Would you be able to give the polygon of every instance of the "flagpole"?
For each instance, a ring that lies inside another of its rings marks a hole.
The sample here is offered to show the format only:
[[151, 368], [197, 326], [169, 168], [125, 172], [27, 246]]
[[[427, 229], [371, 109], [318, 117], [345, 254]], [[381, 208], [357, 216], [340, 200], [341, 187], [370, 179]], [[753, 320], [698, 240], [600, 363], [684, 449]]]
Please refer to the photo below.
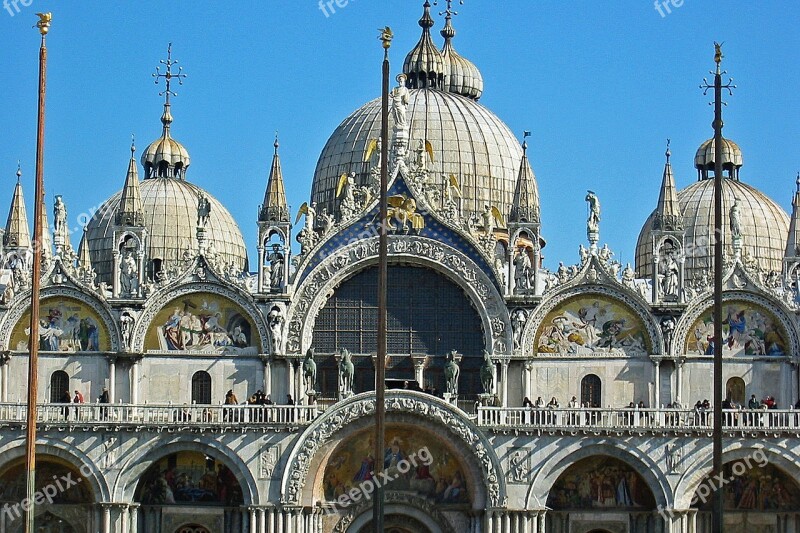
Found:
[[380, 39], [384, 50], [384, 57], [382, 68], [381, 145], [379, 235], [378, 303], [377, 348], [375, 386], [376, 390], [376, 415], [374, 451], [375, 455], [375, 475], [373, 479], [377, 480], [373, 506], [373, 531], [382, 533], [384, 529], [384, 488], [380, 482], [383, 468], [385, 444], [385, 367], [387, 352], [387, 284], [388, 262], [387, 206], [388, 170], [388, 129], [389, 83], [390, 66], [388, 52], [391, 45], [392, 35], [391, 29], [387, 27], [381, 31]]
[[34, 533], [35, 502], [36, 436], [38, 376], [39, 322], [39, 295], [41, 271], [44, 195], [43, 177], [44, 169], [44, 138], [47, 54], [46, 39], [52, 17], [50, 13], [38, 13], [40, 19], [36, 25], [41, 35], [41, 42], [39, 54], [39, 76], [37, 138], [34, 205], [34, 236], [30, 317], [27, 412], [26, 451], [26, 485], [25, 528], [25, 533]]

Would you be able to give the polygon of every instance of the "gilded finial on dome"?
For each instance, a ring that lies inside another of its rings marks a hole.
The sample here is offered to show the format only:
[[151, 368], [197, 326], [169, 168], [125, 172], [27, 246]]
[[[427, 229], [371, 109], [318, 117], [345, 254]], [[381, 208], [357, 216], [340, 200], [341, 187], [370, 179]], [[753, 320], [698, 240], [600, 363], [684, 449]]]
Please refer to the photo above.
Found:
[[526, 155], [528, 147], [528, 144], [526, 139], [531, 136], [531, 132], [527, 130], [523, 132], [523, 144], [522, 142], [523, 155]]
[[668, 138], [666, 142], [666, 150], [665, 154], [667, 162], [668, 163], [670, 162], [671, 152], [670, 147], [671, 143], [671, 139]]
[[275, 150], [275, 155], [279, 154], [278, 153], [279, 145], [280, 147], [279, 140], [278, 131], [276, 131], [275, 134], [275, 140], [273, 145]]
[[[22, 175], [21, 164], [21, 163], [18, 159], [18, 168], [16, 172], [17, 180], [18, 184], [19, 183]], [[800, 172], [798, 175], [798, 180], [800, 180]]]
[[131, 134], [131, 146], [130, 148], [132, 156], [134, 155], [136, 150], [135, 143], [135, 134]]
[[724, 57], [721, 46], [725, 43], [717, 43], [715, 40], [714, 44], [715, 50], [714, 61], [716, 64], [716, 73], [720, 73], [721, 66], [721, 62]]

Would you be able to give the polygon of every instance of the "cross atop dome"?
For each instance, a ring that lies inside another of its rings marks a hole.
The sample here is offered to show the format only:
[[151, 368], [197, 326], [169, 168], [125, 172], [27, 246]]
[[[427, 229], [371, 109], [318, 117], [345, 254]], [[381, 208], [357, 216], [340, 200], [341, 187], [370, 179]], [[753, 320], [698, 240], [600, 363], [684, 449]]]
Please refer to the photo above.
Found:
[[[439, 13], [440, 16], [446, 14], [447, 18], [451, 18], [459, 13], [452, 9], [452, 3], [456, 0], [444, 0], [447, 6], [447, 7], [444, 11]], [[462, 5], [464, 4], [464, 0], [459, 0], [459, 4]], [[438, 5], [438, 0], [434, 0], [434, 5]]]
[[183, 85], [183, 80], [187, 78], [187, 75], [182, 72], [183, 67], [179, 67], [177, 73], [172, 73], [172, 67], [178, 64], [178, 60], [172, 60], [171, 55], [172, 42], [168, 44], [167, 60], [160, 60], [160, 64], [166, 67], [165, 73], [160, 72], [160, 67], [156, 66], [156, 72], [152, 75], [155, 79], [155, 84], [159, 85], [159, 80], [163, 78], [166, 86], [164, 91], [159, 92], [159, 96], [165, 97], [165, 106], [170, 106], [170, 96], [177, 96], [177, 93], [171, 90], [171, 82], [174, 77], [178, 81], [179, 85]]

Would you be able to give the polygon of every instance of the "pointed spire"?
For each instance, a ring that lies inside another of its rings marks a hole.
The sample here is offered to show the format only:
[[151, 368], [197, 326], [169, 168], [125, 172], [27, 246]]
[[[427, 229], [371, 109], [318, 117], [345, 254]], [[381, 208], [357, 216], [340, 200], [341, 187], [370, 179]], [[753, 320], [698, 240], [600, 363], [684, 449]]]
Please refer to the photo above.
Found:
[[31, 248], [31, 241], [30, 230], [27, 219], [26, 211], [21, 182], [22, 171], [18, 163], [17, 180], [7, 221], [3, 238], [3, 244], [5, 248], [27, 249]]
[[132, 138], [131, 151], [131, 156], [119, 206], [116, 215], [116, 224], [122, 226], [144, 226], [144, 213], [142, 207], [137, 164], [135, 157], [135, 138]]
[[793, 208], [785, 253], [785, 258], [795, 258], [800, 257], [800, 172], [798, 172], [796, 183], [796, 191], [792, 203]]
[[87, 236], [87, 226], [84, 226], [83, 231], [83, 235], [80, 242], [79, 246], [78, 255], [78, 267], [82, 269], [85, 272], [89, 272], [92, 268], [89, 248]]
[[405, 58], [403, 69], [403, 73], [407, 75], [407, 86], [412, 89], [422, 89], [426, 88], [443, 89], [445, 76], [449, 72], [441, 52], [433, 42], [430, 31], [435, 24], [430, 12], [431, 3], [426, 0], [424, 6], [424, 12], [419, 24], [423, 30], [421, 38], [415, 47]]
[[[534, 173], [531, 168], [527, 155], [528, 141], [524, 140], [522, 145], [523, 153], [512, 206], [509, 217], [509, 221], [513, 222], [540, 223], [539, 200], [538, 191]], [[524, 137], [530, 136], [530, 132], [525, 132]]]
[[280, 147], [277, 132], [274, 144], [274, 154], [270, 173], [263, 203], [260, 210], [259, 217], [259, 221], [264, 222], [272, 221], [277, 222], [289, 222], [289, 212], [287, 204], [285, 189], [278, 149]]
[[52, 236], [51, 235], [50, 228], [47, 217], [47, 211], [44, 207], [41, 211], [42, 235], [42, 261], [45, 262], [49, 261], [53, 256]]
[[653, 221], [653, 229], [667, 231], [683, 231], [683, 219], [678, 201], [677, 192], [670, 160], [671, 156], [670, 145], [670, 141], [668, 138], [666, 153], [665, 151], [666, 160], [658, 202], [656, 210], [656, 215]]

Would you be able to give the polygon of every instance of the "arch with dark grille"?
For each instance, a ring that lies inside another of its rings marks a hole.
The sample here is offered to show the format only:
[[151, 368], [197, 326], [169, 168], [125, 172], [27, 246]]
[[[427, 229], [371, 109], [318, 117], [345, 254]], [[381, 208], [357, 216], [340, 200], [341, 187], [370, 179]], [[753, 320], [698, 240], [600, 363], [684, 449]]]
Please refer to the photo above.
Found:
[[192, 378], [192, 385], [191, 396], [193, 404], [211, 404], [211, 400], [212, 392], [211, 388], [212, 384], [210, 375], [204, 371], [197, 371]]
[[581, 380], [581, 404], [582, 406], [599, 407], [602, 405], [601, 388], [602, 387], [600, 378], [596, 375], [592, 374], [588, 374]]
[[69, 376], [65, 371], [59, 370], [51, 373], [50, 384], [50, 403], [61, 403], [65, 397], [65, 391], [68, 396], [70, 389]]
[[[423, 354], [429, 356], [425, 372], [425, 381], [419, 387], [435, 389], [440, 392], [444, 390], [443, 370], [446, 353], [455, 350], [462, 355], [459, 391], [462, 396], [481, 392], [479, 372], [486, 341], [480, 317], [463, 290], [445, 277], [427, 268], [408, 265], [389, 265], [388, 288], [387, 342], [390, 358], [387, 365], [387, 380], [414, 380], [414, 369], [410, 355]], [[354, 361], [356, 367], [355, 392], [365, 392], [374, 388], [374, 372], [371, 354], [377, 350], [377, 267], [368, 267], [342, 283], [320, 311], [315, 323], [312, 343], [318, 355], [317, 362], [320, 369], [320, 384], [323, 396], [335, 395], [337, 380], [336, 362], [333, 354], [344, 347], [355, 354]]]

